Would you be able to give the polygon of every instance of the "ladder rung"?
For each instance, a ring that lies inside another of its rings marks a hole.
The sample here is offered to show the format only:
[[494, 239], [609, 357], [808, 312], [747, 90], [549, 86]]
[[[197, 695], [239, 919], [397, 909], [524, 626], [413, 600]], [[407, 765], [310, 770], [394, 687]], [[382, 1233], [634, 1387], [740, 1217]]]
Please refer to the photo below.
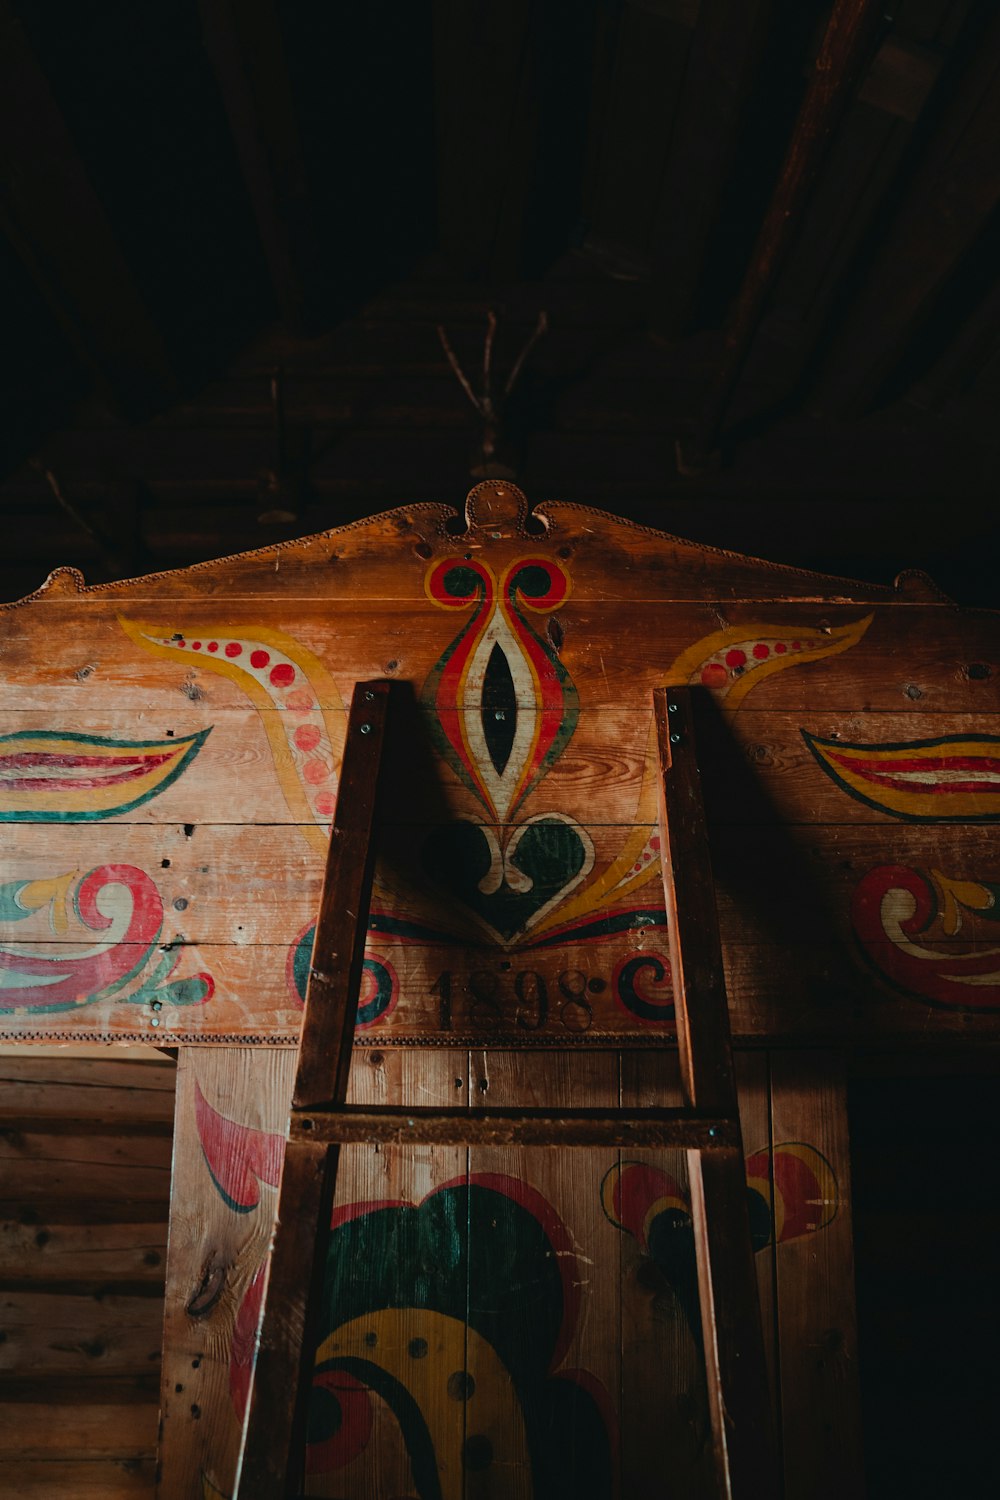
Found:
[[720, 1115], [711, 1117], [686, 1108], [651, 1108], [626, 1111], [603, 1109], [492, 1109], [377, 1107], [343, 1105], [328, 1111], [293, 1112], [289, 1135], [291, 1141], [335, 1144], [387, 1142], [436, 1145], [511, 1145], [640, 1147], [665, 1146], [703, 1150], [732, 1149], [739, 1141], [737, 1122]]

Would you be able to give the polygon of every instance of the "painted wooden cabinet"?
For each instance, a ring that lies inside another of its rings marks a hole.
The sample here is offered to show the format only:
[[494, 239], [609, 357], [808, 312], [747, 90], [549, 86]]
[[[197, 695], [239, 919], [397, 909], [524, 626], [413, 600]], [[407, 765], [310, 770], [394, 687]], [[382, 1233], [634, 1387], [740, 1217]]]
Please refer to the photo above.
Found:
[[[918, 578], [890, 590], [797, 571], [687, 543], [570, 503], [528, 507], [513, 485], [488, 480], [470, 494], [464, 521], [446, 506], [420, 505], [225, 561], [92, 589], [62, 569], [34, 596], [0, 612], [0, 841], [0, 1027], [5, 1039], [146, 1043], [180, 1048], [164, 1368], [161, 1496], [171, 1500], [229, 1495], [278, 1173], [291, 1071], [348, 703], [355, 680], [387, 676], [410, 685], [405, 728], [394, 739], [351, 1081], [356, 1101], [524, 1104], [671, 1102], [676, 1092], [671, 985], [658, 847], [651, 689], [664, 683], [693, 685], [733, 1028], [740, 1055], [749, 1194], [789, 1498], [859, 1494], [847, 1137], [841, 1055], [855, 1048], [995, 1040], [1000, 1022], [999, 856], [983, 825], [1000, 817], [1000, 636], [995, 615], [958, 609]], [[350, 1147], [341, 1169], [308, 1454], [310, 1492], [331, 1497], [696, 1497], [707, 1492], [706, 1418], [683, 1160], [675, 1153]]]

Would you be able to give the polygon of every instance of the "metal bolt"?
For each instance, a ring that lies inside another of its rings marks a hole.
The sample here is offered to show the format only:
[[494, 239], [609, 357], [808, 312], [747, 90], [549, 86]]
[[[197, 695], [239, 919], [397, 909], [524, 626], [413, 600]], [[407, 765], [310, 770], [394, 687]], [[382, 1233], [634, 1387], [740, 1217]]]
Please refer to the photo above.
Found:
[[151, 1002], [151, 1008], [155, 1011], [159, 1011], [162, 1007], [162, 1002], [158, 999], [153, 999]]
[[495, 720], [501, 721], [505, 719], [505, 712], [502, 710], [495, 710], [494, 715]]
[[365, 692], [364, 696], [366, 701], [370, 702], [374, 701], [374, 693], [370, 690]]
[[674, 732], [669, 735], [670, 743], [675, 744], [679, 743], [681, 739], [681, 734]]
[[708, 1132], [709, 1138], [715, 1138], [717, 1134], [717, 1131], [715, 1127], [709, 1127]]
[[679, 705], [675, 702], [670, 702], [668, 705], [668, 711], [671, 713], [675, 713], [679, 711]]
[[154, 1015], [151, 1019], [151, 1025], [154, 1027], [160, 1027], [160, 1018]]
[[367, 736], [371, 731], [371, 725], [368, 723], [362, 723], [360, 726], [360, 733]]

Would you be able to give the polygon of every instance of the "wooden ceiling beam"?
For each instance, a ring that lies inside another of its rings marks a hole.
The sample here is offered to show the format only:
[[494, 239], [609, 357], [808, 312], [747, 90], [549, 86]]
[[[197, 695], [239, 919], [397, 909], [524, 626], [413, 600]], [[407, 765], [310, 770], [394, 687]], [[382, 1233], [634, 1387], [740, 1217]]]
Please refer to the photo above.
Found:
[[586, 125], [595, 30], [595, 5], [576, 1], [541, 5], [525, 0], [474, 6], [463, 0], [433, 0], [433, 51], [439, 248], [460, 272], [498, 283], [537, 273], [565, 248], [580, 213], [580, 193], [587, 144]]
[[700, 0], [655, 0], [627, 0], [619, 7], [603, 7], [603, 29], [597, 39], [583, 199], [587, 249], [617, 276], [646, 276], [649, 272], [654, 219]]
[[144, 301], [68, 127], [9, 0], [0, 0], [0, 151], [6, 182], [0, 214], [0, 227], [28, 271], [78, 358], [92, 370], [110, 398], [126, 414], [138, 415], [168, 400], [177, 391], [177, 380], [163, 338]]
[[672, 336], [687, 330], [691, 323], [709, 239], [719, 219], [746, 122], [747, 109], [753, 94], [778, 0], [743, 0], [735, 7], [730, 0], [701, 0], [661, 187], [651, 243], [651, 318], [656, 331]]
[[961, 75], [942, 80], [950, 92], [926, 152], [917, 164], [844, 327], [834, 343], [818, 389], [817, 406], [824, 411], [852, 417], [869, 409], [913, 346], [946, 287], [961, 271], [962, 264], [1000, 204], [1000, 16], [995, 10], [984, 29], [966, 37], [967, 63]]
[[[907, 10], [877, 51], [839, 127], [784, 267], [775, 281], [730, 415], [734, 426], [760, 422], [767, 411], [790, 402], [798, 404], [819, 350], [823, 349], [838, 308], [852, 296], [856, 266], [888, 201], [946, 56], [943, 48], [930, 49], [907, 31]], [[959, 0], [966, 10], [972, 0]]]
[[701, 468], [719, 439], [735, 385], [743, 369], [769, 293], [790, 248], [834, 132], [868, 60], [883, 12], [881, 0], [836, 0], [791, 138], [785, 160], [762, 222], [734, 308], [727, 325], [721, 357], [708, 389], [698, 426], [690, 447], [679, 446], [678, 461], [684, 471]]
[[204, 41], [219, 86], [278, 307], [290, 332], [308, 330], [316, 314], [321, 259], [311, 209], [307, 174], [279, 22], [274, 0], [198, 0]]
[[525, 180], [528, 174], [537, 113], [531, 0], [509, 0], [508, 5], [471, 7], [462, 0], [434, 0], [434, 89], [437, 102], [436, 141], [438, 200], [438, 242], [445, 255], [464, 272], [493, 279], [514, 279], [520, 267]]

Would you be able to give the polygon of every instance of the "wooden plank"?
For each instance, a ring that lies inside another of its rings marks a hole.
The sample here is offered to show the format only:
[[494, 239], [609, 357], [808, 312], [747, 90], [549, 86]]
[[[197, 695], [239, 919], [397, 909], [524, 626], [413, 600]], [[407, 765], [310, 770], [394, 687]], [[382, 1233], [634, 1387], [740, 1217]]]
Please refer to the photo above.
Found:
[[[940, 862], [939, 854], [969, 849], [958, 832], [939, 831], [907, 841], [910, 848], [934, 863], [888, 864], [848, 830], [832, 829], [817, 853], [841, 858], [843, 870], [803, 858], [804, 850], [768, 863], [750, 835], [745, 843], [730, 845], [733, 862], [719, 869], [727, 936], [724, 958], [735, 1032], [743, 1037], [779, 1036], [828, 1045], [880, 1038], [917, 1042], [950, 1035], [973, 1044], [996, 1034], [996, 993], [989, 963], [996, 946], [987, 908], [993, 869], [970, 856]], [[382, 1009], [357, 1038], [363, 1046], [389, 1046], [442, 1039], [453, 1045], [604, 1045], [629, 1036], [638, 1045], [660, 1045], [675, 1035], [662, 909], [653, 904], [610, 940], [596, 928], [593, 938], [514, 948], [502, 959], [461, 943], [413, 944], [373, 934], [367, 949], [369, 1002]], [[136, 1006], [89, 1006], [70, 1016], [31, 1014], [5, 1020], [6, 1035], [34, 1040], [82, 1037], [127, 1039], [150, 1046], [189, 1041], [293, 1044], [302, 1010], [288, 974], [296, 944], [207, 947], [186, 957], [193, 971], [211, 972], [217, 992], [203, 1014]], [[900, 901], [937, 901], [938, 916], [914, 953], [898, 923], [902, 908], [882, 902], [894, 890]], [[87, 1182], [61, 1164], [64, 1137], [53, 1136], [44, 1172], [50, 1187], [77, 1204], [86, 1202]], [[100, 1167], [109, 1180], [135, 1181], [140, 1201], [161, 1201], [163, 1173], [109, 1162]], [[974, 992], [960, 994], [947, 980], [976, 969], [984, 975]], [[4, 1212], [17, 1216], [17, 1197], [5, 1199]], [[26, 1185], [34, 1168], [24, 1167], [21, 1179]]]
[[21, 1198], [83, 1205], [109, 1199], [116, 1204], [164, 1206], [169, 1198], [170, 1146], [168, 1138], [119, 1135], [88, 1136], [80, 1131], [68, 1139], [64, 1134], [33, 1133], [30, 1128], [20, 1131], [4, 1131], [0, 1136], [0, 1196], [5, 1212]]
[[161, 1304], [158, 1296], [121, 1295], [114, 1292], [87, 1296], [44, 1291], [1, 1291], [0, 1296], [0, 1326], [5, 1336], [0, 1348], [0, 1369], [28, 1378], [41, 1375], [71, 1376], [83, 1382], [102, 1377], [143, 1376], [157, 1367], [160, 1357]]
[[[560, 614], [559, 659], [584, 698], [583, 733], [590, 714], [645, 714], [649, 690], [672, 680], [683, 686], [711, 666], [723, 666], [725, 675], [709, 674], [713, 694], [727, 711], [732, 697], [741, 717], [767, 711], [805, 709], [829, 714], [996, 711], [995, 615], [921, 603], [871, 610], [872, 599], [824, 605], [799, 601], [726, 603], [721, 615], [694, 601], [635, 598], [644, 629], [621, 633], [622, 605], [609, 592], [605, 600], [568, 600]], [[253, 673], [224, 677], [216, 653], [194, 652], [193, 643], [238, 639], [246, 652], [256, 648], [252, 635], [274, 610], [274, 601], [201, 603], [172, 600], [118, 602], [117, 615], [148, 620], [151, 634], [182, 636], [182, 643], [162, 654], [128, 638], [108, 601], [66, 596], [37, 605], [58, 641], [45, 661], [38, 658], [35, 616], [24, 605], [0, 614], [5, 651], [18, 686], [3, 708], [10, 728], [55, 727], [88, 719], [97, 726], [138, 721], [139, 741], [179, 738], [219, 723], [221, 739], [230, 720], [273, 725], [290, 722], [282, 694], [253, 692]], [[338, 729], [358, 672], [367, 676], [388, 675], [421, 687], [455, 634], [455, 622], [411, 602], [372, 599], [322, 601], [298, 598], [282, 623], [278, 649], [300, 659], [301, 687]], [[739, 673], [723, 659], [726, 651], [744, 653]], [[264, 749], [259, 732], [245, 754], [248, 763]], [[514, 688], [526, 705], [529, 684], [519, 675]], [[208, 741], [193, 766], [212, 757]], [[799, 587], [818, 582], [803, 574]]]
[[699, 8], [699, 0], [668, 5], [624, 4], [615, 16], [616, 30], [596, 59], [608, 69], [602, 117], [591, 126], [590, 164], [584, 187], [584, 199], [588, 229], [587, 245], [601, 263], [633, 277], [648, 265], [655, 206], [671, 139], [684, 72]]
[[251, 1292], [272, 1235], [281, 1144], [296, 1059], [292, 1050], [206, 1047], [179, 1053], [173, 1184], [163, 1339], [159, 1500], [184, 1500], [201, 1491], [204, 1476], [224, 1494], [231, 1493], [240, 1433], [240, 1415], [233, 1403], [243, 1383], [255, 1327]]
[[419, 1107], [383, 1106], [379, 1111], [344, 1109], [326, 1114], [304, 1113], [293, 1118], [290, 1139], [298, 1143], [380, 1141], [401, 1144], [413, 1143], [480, 1146], [490, 1145], [572, 1147], [673, 1145], [721, 1152], [733, 1146], [735, 1132], [727, 1116], [710, 1116], [687, 1109], [641, 1111], [559, 1108], [535, 1109], [520, 1105], [511, 1110], [477, 1109], [426, 1110]]
[[173, 1062], [162, 1058], [139, 1062], [125, 1062], [92, 1054], [84, 1058], [41, 1057], [28, 1052], [15, 1056], [0, 1056], [0, 1121], [24, 1122], [29, 1115], [36, 1129], [56, 1127], [58, 1120], [90, 1120], [96, 1133], [102, 1124], [133, 1130], [165, 1126], [168, 1133], [171, 1128], [176, 1070]]
[[983, 232], [1000, 196], [1000, 179], [991, 149], [998, 127], [997, 61], [1000, 27], [996, 17], [985, 14], [974, 22], [965, 46], [958, 54], [964, 65], [960, 86], [954, 88], [942, 109], [932, 141], [913, 176], [868, 276], [832, 351], [819, 394], [825, 409], [842, 413], [862, 411], [874, 402], [893, 368], [913, 342], [948, 282], [959, 272], [965, 255]]
[[309, 323], [315, 291], [313, 279], [321, 261], [310, 216], [308, 185], [278, 17], [273, 4], [235, 5], [225, 0], [200, 0], [199, 9], [206, 47], [215, 70], [279, 308], [289, 331], [296, 332]]
[[[605, 1212], [615, 1215], [622, 1242], [623, 1286], [623, 1348], [629, 1353], [623, 1369], [621, 1432], [624, 1492], [651, 1499], [661, 1490], [657, 1476], [667, 1461], [678, 1493], [695, 1500], [716, 1495], [709, 1445], [709, 1421], [701, 1340], [686, 1155], [681, 1151], [636, 1152], [622, 1158], [622, 1170], [635, 1169], [632, 1185], [624, 1177], [616, 1195], [605, 1192]], [[749, 1163], [756, 1170], [769, 1141], [769, 1099], [766, 1057], [738, 1052], [735, 1057], [742, 1129]], [[643, 1107], [673, 1101], [681, 1096], [677, 1057], [624, 1052], [622, 1056], [622, 1103]], [[777, 1349], [775, 1340], [773, 1251], [759, 1231], [755, 1238], [755, 1265], [769, 1375], [769, 1400], [776, 1410]]]
[[[131, 1222], [130, 1205], [117, 1206], [117, 1213], [124, 1222], [86, 1223], [66, 1222], [67, 1216], [57, 1204], [40, 1203], [29, 1212], [31, 1223], [9, 1219], [0, 1223], [0, 1283], [77, 1284], [83, 1282], [105, 1286], [116, 1283], [141, 1284], [161, 1288], [166, 1264], [166, 1201], [162, 1201], [162, 1214], [151, 1221]], [[115, 1213], [115, 1205], [107, 1204], [104, 1212]]]
[[[477, 1146], [470, 1151], [469, 1327], [465, 1369], [465, 1500], [479, 1500], [502, 1493], [518, 1500], [548, 1492], [562, 1475], [572, 1492], [612, 1493], [617, 1465], [614, 1417], [621, 1377], [619, 1237], [601, 1210], [601, 1185], [620, 1153], [596, 1143], [585, 1152]], [[524, 1055], [472, 1053], [471, 1094], [474, 1101], [488, 1099], [492, 1107], [570, 1109], [583, 1098], [606, 1113], [619, 1102], [618, 1061], [614, 1053]]]
[[393, 685], [386, 681], [356, 684], [347, 725], [340, 779], [307, 982], [293, 1104], [296, 1110], [342, 1103], [346, 1095], [354, 1035], [353, 1007], [360, 1003], [363, 956], [374, 874], [377, 803], [384, 741], [392, 726]]
[[434, 7], [434, 54], [438, 220], [438, 242], [452, 265], [506, 282], [539, 272], [564, 248], [568, 231], [579, 214], [579, 190], [585, 134], [588, 73], [593, 44], [593, 13], [585, 6], [558, 15], [523, 3], [507, 5], [502, 12], [481, 11], [474, 16], [451, 0], [438, 0]]
[[62, 1464], [74, 1459], [83, 1461], [114, 1460], [128, 1464], [155, 1458], [158, 1413], [155, 1402], [134, 1402], [127, 1404], [89, 1404], [83, 1399], [77, 1404], [59, 1408], [57, 1417], [50, 1403], [20, 1402], [0, 1405], [0, 1476], [5, 1465], [12, 1467], [18, 1461], [46, 1460]]
[[772, 0], [756, 0], [735, 10], [724, 0], [701, 0], [688, 56], [666, 167], [656, 199], [658, 205], [652, 235], [654, 325], [668, 336], [689, 325], [706, 257], [706, 246], [718, 218], [747, 121], [746, 117], [776, 8]]
[[[314, 1495], [349, 1494], [363, 1500], [408, 1494], [426, 1486], [428, 1465], [448, 1494], [461, 1495], [461, 1445], [454, 1418], [462, 1406], [448, 1391], [449, 1378], [463, 1369], [467, 1291], [467, 1151], [458, 1148], [408, 1147], [348, 1146], [342, 1152], [329, 1248], [306, 1457], [306, 1492]], [[362, 1106], [394, 1098], [404, 1103], [447, 1103], [468, 1094], [468, 1058], [464, 1052], [371, 1053], [351, 1070], [349, 1099]], [[368, 1387], [368, 1394], [356, 1395], [350, 1373]]]
[[154, 1482], [154, 1460], [147, 1459], [132, 1461], [99, 1460], [93, 1461], [0, 1461], [0, 1490], [32, 1500], [63, 1500], [71, 1494], [75, 1500], [151, 1500]]
[[[736, 1141], [721, 1151], [690, 1150], [687, 1159], [697, 1263], [700, 1310], [716, 1476], [720, 1491], [766, 1496], [777, 1492], [773, 1437], [767, 1400], [764, 1349], [748, 1218], [743, 1192], [744, 1163], [737, 1121]], [[736, 1114], [737, 1100], [727, 998], [689, 690], [662, 689], [653, 696], [660, 764], [660, 848], [668, 921], [669, 946], [676, 1007], [682, 1089], [685, 1100], [698, 1110]]]
[[660, 852], [668, 926], [668, 941], [676, 1006], [682, 1085], [685, 1101], [693, 1108], [712, 1113], [726, 1113], [735, 1102], [735, 1087], [718, 919], [689, 693], [684, 690], [658, 690], [653, 700], [659, 758]]
[[[277, 1140], [284, 1129], [294, 1070], [294, 1052], [201, 1048], [182, 1052], [178, 1098], [177, 1167], [164, 1338], [163, 1413], [161, 1500], [187, 1500], [204, 1475], [223, 1494], [232, 1494], [247, 1386], [260, 1273], [271, 1232]], [[409, 1197], [418, 1203], [438, 1176], [447, 1182], [465, 1154], [433, 1148], [401, 1152], [392, 1147], [345, 1149], [337, 1205]], [[351, 1075], [349, 1097], [355, 1103], [371, 1103], [387, 1098], [451, 1101], [466, 1090], [466, 1060], [444, 1053], [382, 1053], [373, 1050], [359, 1057]], [[407, 1463], [393, 1416], [376, 1401], [385, 1435], [384, 1456]], [[321, 1473], [330, 1458], [321, 1445], [308, 1461]], [[197, 1087], [203, 1094], [201, 1136], [195, 1111]], [[202, 1141], [207, 1141], [219, 1187], [214, 1183]], [[379, 1495], [377, 1463], [371, 1496]], [[413, 1265], [399, 1272], [415, 1276]]]
[[[392, 684], [376, 681], [356, 684], [347, 728], [342, 771], [307, 982], [292, 1105], [292, 1121], [307, 1107], [340, 1107], [347, 1095], [356, 1017], [361, 1001], [364, 950], [375, 858], [373, 836], [384, 739], [389, 726]], [[307, 1427], [308, 1380], [322, 1288], [327, 1226], [331, 1215], [340, 1145], [319, 1147], [316, 1132], [305, 1140], [289, 1130], [280, 1182], [277, 1227], [266, 1278], [258, 1354], [251, 1381], [246, 1431], [237, 1487], [247, 1497], [297, 1493], [301, 1483], [295, 1454], [304, 1444]]]
[[[622, 1492], [650, 1500], [663, 1488], [659, 1477], [667, 1466], [678, 1493], [695, 1500], [708, 1500], [715, 1492], [694, 1255], [687, 1184], [687, 1155], [683, 1150], [619, 1153], [618, 1175], [602, 1185], [603, 1208], [618, 1231], [621, 1243], [622, 1380], [620, 1401]], [[621, 1095], [623, 1105], [648, 1107], [676, 1103], [681, 1097], [679, 1058], [671, 1052], [648, 1057], [624, 1051], [621, 1055]]]
[[776, 1052], [771, 1054], [774, 1161], [773, 1189], [776, 1218], [781, 1218], [775, 1251], [785, 1489], [788, 1500], [810, 1500], [863, 1492], [850, 1192], [850, 1170], [845, 1076], [841, 1059], [829, 1055]]
[[768, 294], [781, 263], [788, 250], [830, 141], [866, 62], [881, 13], [875, 0], [836, 0], [791, 138], [781, 172], [765, 214], [725, 336], [724, 351], [706, 396], [697, 443], [698, 461], [702, 462], [720, 433], [731, 394], [743, 367]]

